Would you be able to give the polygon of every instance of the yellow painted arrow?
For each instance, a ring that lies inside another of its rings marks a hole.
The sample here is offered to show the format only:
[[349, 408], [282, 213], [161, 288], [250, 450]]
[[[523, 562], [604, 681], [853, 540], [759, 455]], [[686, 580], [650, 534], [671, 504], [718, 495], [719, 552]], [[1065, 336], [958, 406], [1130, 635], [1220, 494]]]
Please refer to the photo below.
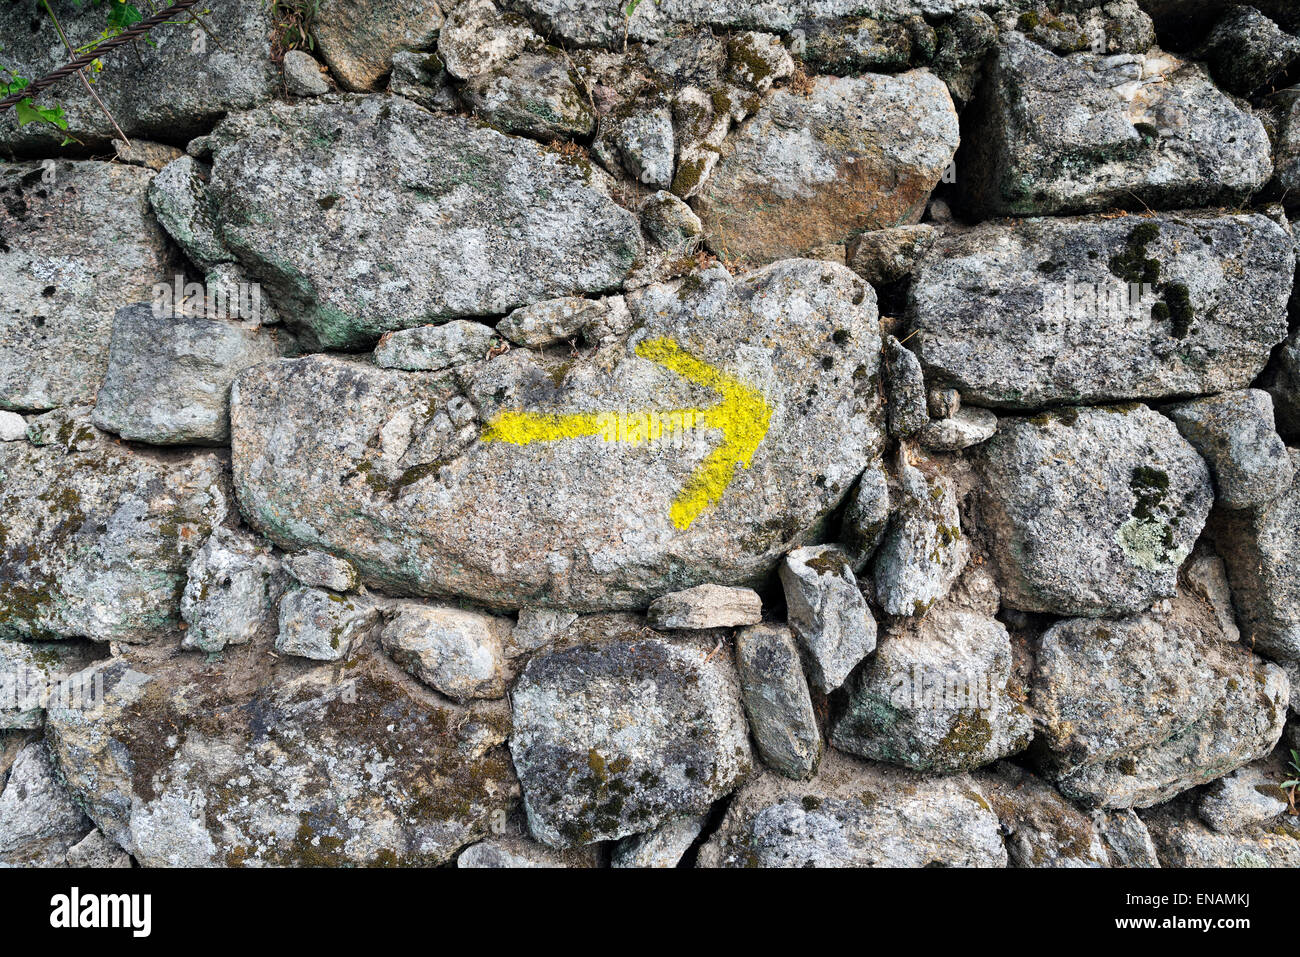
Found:
[[[668, 513], [675, 527], [686, 530], [705, 508], [719, 500], [734, 477], [738, 465], [748, 468], [753, 456], [768, 430], [773, 409], [759, 391], [686, 352], [674, 339], [662, 338], [640, 342], [635, 351], [638, 356], [655, 362], [694, 383], [715, 391], [721, 399], [710, 407], [651, 410], [632, 414], [653, 417], [656, 422], [671, 422], [674, 428], [710, 427], [720, 430], [723, 437], [721, 444], [709, 454], [683, 486]], [[610, 413], [544, 413], [505, 411], [494, 417], [485, 427], [481, 437], [483, 442], [500, 441], [520, 445], [596, 436], [633, 445], [653, 441], [658, 429], [628, 428], [625, 418], [621, 426]]]

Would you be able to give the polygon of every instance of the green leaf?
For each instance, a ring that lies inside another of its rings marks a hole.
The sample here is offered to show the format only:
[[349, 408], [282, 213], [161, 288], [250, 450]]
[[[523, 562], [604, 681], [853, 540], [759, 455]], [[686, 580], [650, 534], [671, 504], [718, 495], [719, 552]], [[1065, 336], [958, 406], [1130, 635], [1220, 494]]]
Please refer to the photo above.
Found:
[[1300, 779], [1295, 779], [1291, 780], [1285, 781], [1280, 785], [1283, 788], [1300, 787]]
[[17, 92], [27, 87], [30, 82], [27, 78], [14, 74], [11, 81], [7, 84], [0, 86], [0, 92], [7, 96]]
[[30, 97], [20, 100], [16, 105], [16, 111], [19, 127], [34, 122], [46, 122], [64, 130], [68, 129], [68, 123], [65, 118], [64, 110], [61, 106], [49, 107], [50, 108], [36, 106]]
[[108, 27], [119, 30], [123, 30], [132, 25], [143, 20], [143, 16], [137, 7], [129, 3], [116, 3], [111, 5], [108, 15]]

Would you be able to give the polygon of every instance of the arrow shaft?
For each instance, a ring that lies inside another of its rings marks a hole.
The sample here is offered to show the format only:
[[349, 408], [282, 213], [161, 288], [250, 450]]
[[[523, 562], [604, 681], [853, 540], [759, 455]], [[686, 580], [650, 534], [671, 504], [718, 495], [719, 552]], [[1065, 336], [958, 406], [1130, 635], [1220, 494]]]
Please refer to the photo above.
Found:
[[704, 510], [720, 499], [740, 466], [748, 468], [769, 427], [772, 410], [760, 392], [684, 351], [673, 339], [664, 338], [640, 342], [636, 348], [637, 356], [657, 363], [685, 379], [717, 393], [720, 401], [706, 408], [680, 408], [626, 412], [553, 413], [502, 411], [487, 424], [481, 436], [483, 442], [500, 441], [518, 445], [599, 436], [605, 440], [638, 446], [680, 436], [693, 429], [708, 428], [720, 431], [724, 439], [691, 474], [670, 507], [669, 516], [675, 527], [685, 530]]
[[483, 433], [483, 441], [501, 441], [521, 445], [542, 441], [550, 442], [587, 437], [600, 437], [605, 441], [639, 446], [676, 438], [698, 428], [714, 427], [710, 421], [713, 408], [677, 408], [673, 409], [588, 413], [555, 413], [503, 412], [492, 420]]

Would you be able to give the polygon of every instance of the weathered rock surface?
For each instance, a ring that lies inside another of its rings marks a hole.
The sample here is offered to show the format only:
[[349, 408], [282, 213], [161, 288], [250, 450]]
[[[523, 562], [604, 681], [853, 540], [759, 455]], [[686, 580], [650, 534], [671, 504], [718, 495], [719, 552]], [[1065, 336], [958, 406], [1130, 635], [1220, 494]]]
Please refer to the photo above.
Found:
[[883, 467], [873, 466], [864, 471], [851, 495], [842, 520], [840, 536], [854, 572], [859, 575], [885, 535], [890, 515], [890, 499], [887, 474]]
[[508, 137], [460, 118], [432, 114], [399, 97], [328, 97], [232, 116], [215, 129], [210, 192], [220, 230], [232, 254], [268, 292], [282, 314], [293, 318], [325, 348], [368, 346], [384, 332], [459, 317], [499, 314], [546, 297], [617, 289], [642, 251], [636, 218], [607, 197], [602, 173], [521, 139]]
[[1230, 833], [1244, 830], [1271, 821], [1288, 810], [1289, 804], [1286, 792], [1278, 785], [1288, 778], [1288, 770], [1280, 752], [1248, 765], [1207, 785], [1199, 796], [1197, 810], [1201, 820], [1220, 833]]
[[1178, 404], [1166, 410], [1181, 432], [1205, 459], [1211, 470], [1216, 490], [1216, 503], [1224, 508], [1239, 509], [1266, 505], [1289, 488], [1296, 473], [1286, 447], [1275, 430], [1272, 400], [1266, 391], [1248, 389]]
[[686, 816], [664, 824], [651, 831], [623, 839], [615, 845], [611, 858], [611, 866], [615, 868], [672, 868], [678, 866], [682, 858], [696, 840], [708, 816]]
[[11, 442], [25, 439], [27, 427], [26, 420], [18, 413], [6, 410], [0, 410], [0, 441]]
[[503, 816], [519, 789], [503, 744], [509, 721], [501, 711], [456, 709], [415, 686], [378, 658], [362, 657], [343, 668], [333, 665], [307, 667], [267, 655], [265, 645], [227, 651], [220, 665], [205, 665], [196, 655], [134, 664], [118, 659], [102, 667], [107, 706], [97, 712], [58, 708], [49, 713], [48, 738], [73, 795], [102, 831], [145, 866], [337, 865], [433, 865], [448, 861], [462, 846], [486, 836], [495, 813]]
[[706, 647], [670, 641], [646, 630], [582, 644], [531, 658], [512, 691], [513, 720], [510, 747], [523, 789], [530, 829], [536, 838], [554, 847], [569, 847], [646, 831], [684, 814], [700, 813], [742, 781], [752, 768], [748, 735], [735, 674], [721, 655], [708, 659]]
[[0, 730], [37, 729], [43, 726], [46, 705], [49, 694], [56, 685], [89, 666], [100, 657], [93, 646], [82, 642], [36, 643], [0, 639]]
[[[1271, 349], [1286, 336], [1286, 304], [1296, 266], [1290, 238], [1278, 224], [1260, 215], [1181, 213], [1143, 217], [1015, 220], [944, 232], [920, 261], [911, 288], [910, 321], [915, 333], [907, 342], [919, 354], [931, 383], [960, 389], [963, 401], [1000, 408], [1030, 409], [1057, 403], [1188, 396], [1244, 388], [1264, 369]], [[1130, 307], [1131, 282], [1143, 295]]]
[[507, 680], [514, 677], [504, 658], [505, 648], [513, 626], [508, 620], [456, 608], [428, 606], [404, 601], [396, 607], [394, 617], [383, 629], [382, 644], [394, 660], [427, 685], [454, 699], [481, 698], [501, 698], [505, 693]]
[[180, 612], [186, 627], [181, 647], [211, 653], [220, 651], [227, 646], [247, 643], [256, 636], [272, 631], [276, 620], [276, 605], [283, 589], [278, 563], [264, 543], [248, 533], [217, 527], [188, 566], [186, 583], [181, 597]]
[[150, 300], [153, 284], [170, 279], [174, 258], [145, 200], [152, 172], [138, 167], [89, 161], [52, 161], [6, 164], [0, 174], [0, 289], [0, 407], [34, 412], [77, 402], [92, 401], [105, 371], [114, 313], [122, 306]]
[[705, 867], [1001, 867], [1007, 864], [1007, 853], [1000, 836], [998, 820], [976, 782], [966, 774], [932, 778], [861, 761], [829, 750], [815, 779], [801, 784], [766, 772], [740, 790], [717, 833], [700, 849], [699, 864]]
[[85, 407], [68, 416], [56, 411], [33, 421], [31, 429], [40, 444], [0, 443], [0, 585], [0, 637], [40, 638], [86, 637], [98, 641], [142, 641], [168, 634], [179, 623], [180, 601], [190, 560], [233, 505], [220, 458], [214, 455], [160, 455], [133, 452], [117, 446], [88, 424]]
[[531, 652], [552, 643], [562, 635], [579, 619], [577, 614], [567, 610], [537, 607], [525, 607], [520, 610], [510, 638], [510, 646], [512, 654], [520, 652]]
[[308, 587], [323, 588], [338, 592], [354, 591], [359, 585], [359, 577], [355, 568], [345, 560], [318, 550], [309, 549], [305, 551], [287, 556], [283, 559], [284, 569], [300, 583]]
[[598, 866], [596, 853], [590, 848], [557, 850], [521, 835], [509, 835], [504, 837], [492, 837], [466, 848], [456, 859], [456, 868], [590, 868]]
[[759, 92], [769, 91], [775, 82], [790, 77], [795, 69], [793, 59], [782, 43], [781, 37], [771, 33], [746, 31], [730, 35], [727, 42], [728, 50], [727, 74], [730, 79], [740, 85]]
[[984, 64], [999, 35], [998, 27], [989, 14], [973, 7], [989, 5], [970, 4], [968, 8], [958, 9], [953, 17], [941, 24], [935, 32], [934, 71], [947, 85], [956, 103], [964, 108], [973, 99], [984, 73]]
[[981, 516], [999, 571], [1004, 603], [1017, 609], [1067, 615], [1123, 615], [1144, 609], [1157, 599], [1174, 595], [1177, 571], [1201, 532], [1210, 508], [1212, 492], [1208, 468], [1169, 420], [1141, 405], [1128, 408], [1073, 408], [1032, 418], [1003, 418], [997, 435], [980, 447], [979, 466], [983, 480]]
[[126, 439], [162, 445], [223, 444], [229, 441], [229, 393], [232, 382], [244, 368], [279, 357], [292, 348], [290, 340], [274, 329], [197, 316], [157, 314], [150, 305], [134, 305], [119, 310], [113, 320], [107, 371], [98, 393], [93, 420], [97, 427]]
[[524, 19], [516, 14], [504, 13], [490, 0], [472, 0], [457, 4], [447, 18], [438, 36], [438, 52], [450, 73], [459, 79], [468, 80], [486, 73], [502, 65], [541, 40]]
[[1235, 8], [1214, 26], [1197, 52], [1199, 57], [1206, 61], [1216, 82], [1225, 89], [1240, 96], [1247, 96], [1284, 71], [1291, 62], [1300, 56], [1300, 39], [1281, 30], [1278, 25], [1253, 7], [1243, 5]]
[[166, 165], [148, 183], [149, 204], [159, 223], [181, 248], [190, 261], [203, 270], [232, 258], [221, 235], [207, 187], [208, 170], [192, 156], [182, 155]]
[[380, 340], [375, 351], [375, 363], [384, 368], [392, 368], [410, 371], [434, 371], [485, 358], [491, 346], [493, 335], [492, 327], [470, 320], [453, 320], [441, 325], [421, 326], [385, 334]]
[[94, 829], [79, 842], [69, 849], [65, 857], [66, 864], [71, 867], [94, 868], [100, 869], [109, 868], [132, 868], [131, 858], [121, 848], [107, 839], [98, 829]]
[[766, 765], [784, 776], [797, 779], [809, 777], [815, 769], [822, 752], [822, 742], [799, 653], [789, 628], [783, 625], [759, 624], [740, 629], [736, 635], [736, 659], [745, 711], [761, 757]]
[[887, 402], [888, 427], [891, 435], [897, 438], [908, 438], [929, 423], [927, 394], [922, 367], [915, 354], [904, 346], [894, 336], [885, 336], [885, 382]]
[[1291, 818], [1231, 834], [1216, 833], [1199, 820], [1190, 808], [1172, 805], [1147, 815], [1144, 819], [1155, 843], [1161, 865], [1165, 867], [1212, 867], [1216, 868], [1243, 867], [1300, 867], [1300, 831]]
[[1266, 373], [1263, 385], [1273, 398], [1276, 424], [1280, 434], [1293, 444], [1300, 443], [1300, 331], [1290, 337], [1276, 352], [1273, 364]]
[[10, 771], [8, 781], [0, 795], [0, 866], [58, 866], [64, 864], [68, 851], [82, 840], [91, 829], [89, 821], [59, 781], [45, 743], [33, 741], [19, 753]]
[[1272, 173], [1271, 147], [1261, 121], [1216, 88], [1201, 66], [1158, 51], [1122, 57], [1080, 52], [1061, 58], [1014, 32], [1003, 34], [987, 72], [986, 89], [966, 142], [972, 145], [962, 164], [962, 187], [969, 205], [982, 217], [1005, 214], [1054, 214], [1100, 210], [1111, 207], [1168, 209], [1183, 206], [1233, 205], [1264, 185]]
[[674, 178], [675, 132], [672, 113], [665, 104], [654, 108], [627, 113], [610, 114], [602, 118], [598, 146], [607, 145], [611, 152], [615, 152], [624, 170], [646, 186], [664, 189], [672, 185]]
[[860, 756], [921, 771], [945, 773], [973, 769], [1024, 750], [1033, 736], [1031, 719], [1022, 702], [1024, 691], [1011, 681], [1012, 647], [1006, 628], [991, 616], [996, 607], [979, 609], [951, 600], [933, 606], [923, 617], [895, 619], [883, 627], [874, 656], [854, 675], [843, 712], [837, 717], [831, 736], [833, 746]]
[[1012, 866], [1042, 868], [1077, 867], [1108, 867], [1111, 863], [1105, 842], [1091, 819], [1064, 799], [1044, 781], [1014, 765], [1003, 763], [973, 776], [1001, 823], [1006, 839], [1009, 860]]
[[1203, 539], [1180, 570], [1180, 584], [1191, 594], [1207, 603], [1213, 611], [1224, 640], [1231, 642], [1239, 641], [1241, 637], [1236, 618], [1235, 608], [1224, 562]]
[[705, 584], [659, 597], [652, 602], [647, 612], [648, 621], [652, 627], [664, 629], [702, 629], [735, 627], [756, 624], [762, 620], [762, 609], [760, 596], [751, 589]]
[[290, 94], [297, 96], [318, 96], [330, 92], [330, 83], [323, 74], [324, 69], [318, 61], [305, 51], [294, 49], [285, 52], [282, 62], [282, 71], [286, 88]]
[[[863, 0], [792, 0], [759, 8], [744, 0], [666, 0], [649, 6], [637, 5], [630, 15], [621, 0], [526, 0], [521, 6], [537, 15], [557, 34], [578, 44], [621, 44], [625, 36], [635, 40], [651, 40], [671, 38], [704, 24], [725, 27], [785, 32], [812, 18], [827, 19], [861, 15], [864, 9]], [[873, 0], [865, 7], [874, 15], [900, 18], [921, 13], [942, 17], [973, 7], [997, 5], [998, 0]]]
[[1131, 808], [1111, 811], [1094, 810], [1091, 815], [1095, 826], [1107, 849], [1111, 867], [1136, 868], [1154, 868], [1160, 866], [1157, 851], [1150, 834], [1142, 820]]
[[818, 71], [839, 75], [875, 71], [889, 71], [907, 68], [914, 47], [910, 29], [915, 21], [904, 22], [866, 17], [829, 22], [814, 20], [800, 25], [804, 46], [802, 59]]
[[937, 601], [945, 596], [969, 559], [970, 549], [962, 534], [956, 491], [951, 479], [942, 472], [935, 463], [900, 446], [895, 462], [898, 485], [888, 529], [876, 553], [873, 567], [877, 601], [886, 613], [892, 615], [922, 615]]
[[117, 159], [121, 162], [144, 167], [158, 172], [170, 163], [184, 155], [183, 151], [175, 146], [138, 139], [129, 144], [124, 140], [116, 139], [111, 142]]
[[1300, 544], [1300, 450], [1290, 449], [1288, 453], [1296, 475], [1289, 489], [1271, 503], [1256, 510], [1235, 512], [1215, 512], [1210, 530], [1227, 569], [1244, 641], [1266, 654], [1288, 661], [1300, 661], [1300, 564], [1295, 560]]
[[823, 693], [829, 693], [842, 685], [850, 673], [876, 646], [876, 622], [859, 588], [846, 554], [832, 544], [798, 548], [787, 555], [779, 572], [786, 599], [788, 619], [798, 641], [813, 685]]
[[14, 762], [21, 751], [29, 744], [37, 739], [37, 735], [31, 731], [13, 730], [0, 730], [0, 789], [4, 786]]
[[660, 190], [649, 197], [641, 208], [642, 226], [653, 240], [666, 250], [683, 255], [688, 255], [694, 252], [703, 238], [703, 225], [694, 211], [682, 200], [667, 191]]
[[[209, 128], [225, 112], [253, 107], [277, 94], [281, 78], [271, 59], [272, 16], [264, 4], [218, 4], [203, 13], [203, 22], [220, 43], [192, 23], [152, 30], [148, 49], [140, 56], [115, 54], [105, 58], [105, 69], [95, 78], [94, 91], [126, 136], [181, 143]], [[37, 122], [18, 128], [12, 111], [0, 118], [0, 149], [48, 154], [70, 134], [87, 145], [106, 145], [119, 133], [84, 86], [76, 81], [59, 84], [55, 98], [65, 111], [67, 131]], [[42, 77], [72, 59], [43, 12], [12, 4], [0, 11], [0, 36], [5, 37], [5, 66], [28, 78]], [[73, 48], [81, 49], [99, 41], [105, 28], [105, 10], [99, 5], [59, 2], [54, 5], [62, 29]]]
[[932, 419], [916, 434], [916, 441], [921, 447], [931, 451], [944, 452], [958, 451], [980, 444], [993, 436], [997, 432], [998, 417], [987, 409], [969, 406], [961, 408], [951, 417]]
[[276, 652], [321, 661], [344, 661], [351, 657], [361, 646], [378, 620], [379, 612], [372, 601], [362, 596], [347, 596], [316, 588], [299, 588], [288, 591], [280, 601], [278, 635], [275, 645]]
[[408, 99], [430, 110], [452, 112], [462, 108], [442, 60], [436, 53], [416, 51], [402, 51], [393, 55], [393, 68], [389, 83], [389, 92]]
[[595, 127], [596, 117], [563, 54], [553, 49], [545, 53], [524, 54], [489, 72], [472, 77], [462, 89], [461, 96], [471, 109], [501, 131], [527, 135], [546, 140], [589, 136]]
[[1274, 138], [1274, 155], [1275, 175], [1271, 189], [1275, 189], [1285, 206], [1293, 208], [1300, 202], [1300, 84], [1282, 90], [1267, 99], [1267, 103], [1273, 107], [1277, 133]]
[[915, 71], [897, 76], [817, 77], [807, 98], [781, 89], [738, 133], [723, 144], [721, 158], [695, 202], [712, 249], [725, 259], [760, 263], [807, 254], [826, 244], [845, 242], [857, 232], [918, 222], [930, 193], [952, 159], [958, 140], [957, 116], [944, 84], [927, 71]]
[[1033, 705], [1042, 722], [1040, 736], [1046, 749], [1045, 769], [1065, 796], [1087, 804], [1109, 808], [1148, 807], [1221, 776], [1270, 752], [1281, 735], [1289, 694], [1287, 677], [1277, 666], [1259, 659], [1244, 647], [1224, 641], [1213, 612], [1194, 598], [1180, 595], [1169, 612], [1155, 612], [1124, 619], [1070, 619], [1053, 626], [1041, 637], [1033, 685]]
[[[879, 342], [871, 290], [843, 266], [791, 260], [734, 280], [719, 269], [627, 297], [638, 326], [630, 336], [573, 361], [518, 350], [459, 371], [459, 389], [445, 376], [402, 374], [331, 356], [264, 364], [246, 371], [232, 392], [233, 462], [240, 503], [249, 522], [286, 548], [321, 547], [353, 562], [368, 582], [426, 595], [466, 597], [495, 609], [539, 605], [584, 610], [642, 608], [664, 593], [708, 582], [748, 586], [763, 580], [786, 552], [808, 540], [875, 456], [881, 440], [876, 388]], [[683, 408], [692, 415], [679, 426], [662, 414]], [[658, 438], [651, 433], [650, 410], [660, 413]], [[529, 503], [527, 508], [500, 509], [504, 501]]]
[[510, 341], [528, 347], [541, 347], [576, 337], [582, 329], [597, 319], [607, 308], [602, 302], [578, 297], [563, 297], [538, 302], [515, 310], [497, 324], [496, 331]]
[[362, 5], [342, 0], [323, 0], [310, 23], [317, 48], [335, 76], [347, 89], [360, 91], [377, 89], [383, 76], [391, 69], [393, 55], [402, 49], [426, 47], [434, 42], [443, 23], [443, 11], [437, 0], [418, 0], [414, 3], [403, 0], [383, 0]]
[[878, 229], [864, 233], [854, 238], [847, 247], [846, 260], [848, 266], [876, 287], [899, 280], [911, 273], [919, 257], [934, 243], [937, 233], [934, 224], [920, 224]]

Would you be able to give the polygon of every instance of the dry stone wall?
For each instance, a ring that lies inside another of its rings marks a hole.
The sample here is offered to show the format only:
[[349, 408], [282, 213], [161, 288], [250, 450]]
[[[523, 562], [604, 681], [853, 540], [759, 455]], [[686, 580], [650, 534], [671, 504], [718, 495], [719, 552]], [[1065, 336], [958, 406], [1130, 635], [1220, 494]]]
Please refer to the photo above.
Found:
[[[447, 0], [324, 2], [274, 20], [261, 4], [214, 2], [204, 20], [159, 27], [154, 45], [109, 56], [90, 89], [72, 78], [34, 100], [58, 122], [0, 117], [0, 865], [613, 867], [956, 866], [1295, 866], [1300, 724], [1300, 298], [1294, 297], [1300, 203], [1300, 23], [1290, 2], [1206, 0]], [[33, 79], [64, 59], [42, 6], [13, 2], [0, 11], [0, 66]], [[99, 36], [103, 10], [53, 2], [74, 46]]]

